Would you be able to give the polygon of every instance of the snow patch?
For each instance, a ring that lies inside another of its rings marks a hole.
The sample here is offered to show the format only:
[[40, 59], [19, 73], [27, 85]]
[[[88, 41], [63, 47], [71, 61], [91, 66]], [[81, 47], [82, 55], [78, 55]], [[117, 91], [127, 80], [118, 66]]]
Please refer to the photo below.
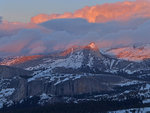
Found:
[[134, 81], [125, 81], [121, 83], [117, 84], [118, 85], [122, 87], [125, 86], [136, 85], [134, 84], [144, 83], [140, 81], [132, 80]]
[[51, 100], [52, 96], [48, 96], [46, 93], [42, 93], [44, 94], [40, 95], [40, 99], [38, 103], [38, 104], [43, 105], [47, 102]]
[[0, 92], [0, 108], [2, 108], [5, 103], [8, 107], [9, 106], [13, 104], [13, 103], [10, 99], [8, 102], [7, 97], [12, 95], [14, 93], [15, 89], [16, 88], [8, 88], [6, 89], [2, 89]]

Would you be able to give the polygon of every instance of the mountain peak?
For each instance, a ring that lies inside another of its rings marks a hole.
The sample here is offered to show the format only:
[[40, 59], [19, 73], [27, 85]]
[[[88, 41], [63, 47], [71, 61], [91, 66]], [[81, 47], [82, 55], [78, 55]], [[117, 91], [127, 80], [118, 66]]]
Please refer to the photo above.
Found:
[[98, 51], [96, 50], [100, 51], [99, 50], [95, 43], [93, 42], [89, 43], [88, 45], [84, 46], [76, 46], [78, 45], [72, 46], [72, 47], [67, 49], [60, 53], [60, 56], [65, 56], [70, 54], [81, 50], [81, 51], [86, 49], [87, 50]]
[[98, 50], [98, 48], [96, 44], [94, 43], [96, 42], [92, 42], [88, 44], [85, 48], [86, 48], [94, 50]]
[[88, 46], [93, 49], [97, 47], [96, 46], [94, 42], [91, 42]]

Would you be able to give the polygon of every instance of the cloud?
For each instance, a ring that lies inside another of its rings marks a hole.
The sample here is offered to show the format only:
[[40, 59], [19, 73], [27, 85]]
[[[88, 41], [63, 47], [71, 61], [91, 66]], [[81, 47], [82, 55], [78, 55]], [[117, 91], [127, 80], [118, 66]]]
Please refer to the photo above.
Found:
[[76, 11], [73, 13], [55, 14], [49, 14], [51, 15], [44, 14], [40, 14], [36, 16], [31, 18], [31, 22], [36, 24], [45, 22], [49, 20], [55, 19], [70, 18], [82, 18], [87, 20], [88, 22], [93, 23], [102, 23], [112, 21], [116, 21], [114, 20], [121, 21], [126, 21], [131, 19], [140, 18], [150, 18], [150, 1], [148, 0], [139, 0], [135, 1], [128, 1], [112, 3], [109, 3], [101, 5], [91, 6], [92, 7], [87, 6], [82, 9], [80, 9]]
[[[30, 23], [26, 23], [14, 22], [3, 21], [2, 23], [1, 21], [0, 28], [0, 38], [6, 36], [11, 36], [17, 34], [20, 30], [27, 29], [31, 29], [40, 28], [41, 26], [34, 24]], [[44, 28], [43, 29], [44, 31]]]
[[149, 42], [149, 38], [150, 32], [149, 33], [150, 20], [148, 19], [136, 19], [125, 22], [124, 23], [115, 21], [111, 22], [103, 23], [90, 23], [83, 19], [55, 19], [57, 20], [53, 20], [40, 24], [39, 26], [41, 27], [26, 29], [28, 28], [21, 29], [16, 33], [13, 35], [0, 38], [0, 55], [29, 55], [46, 53], [50, 53], [50, 52], [63, 50], [74, 45], [85, 45], [93, 41], [97, 43], [100, 49], [116, 46], [121, 45], [127, 45], [132, 43], [141, 42]]
[[[131, 44], [140, 42], [145, 43], [150, 43], [149, 38], [150, 34], [149, 30], [150, 26], [149, 10], [149, 1], [143, 1], [142, 4], [140, 0], [135, 2], [116, 2], [118, 3], [99, 5], [90, 7], [86, 7], [73, 13], [67, 13], [64, 15], [50, 15], [51, 19], [49, 20], [49, 15], [44, 16], [45, 22], [39, 24], [29, 23], [23, 24], [25, 23], [15, 23], [3, 22], [0, 25], [0, 56], [24, 55], [43, 54], [63, 50], [74, 45], [85, 45], [91, 42], [96, 42], [99, 48], [102, 49], [119, 46], [129, 45]], [[103, 21], [102, 17], [92, 16], [90, 15], [99, 15], [100, 13], [104, 16], [105, 13], [105, 18]], [[93, 17], [94, 21], [92, 22], [89, 17]], [[97, 9], [99, 11], [96, 13]], [[78, 16], [73, 16], [77, 14]], [[43, 18], [43, 15], [40, 16]], [[79, 17], [81, 18], [75, 18]], [[37, 21], [42, 22], [43, 21]]]

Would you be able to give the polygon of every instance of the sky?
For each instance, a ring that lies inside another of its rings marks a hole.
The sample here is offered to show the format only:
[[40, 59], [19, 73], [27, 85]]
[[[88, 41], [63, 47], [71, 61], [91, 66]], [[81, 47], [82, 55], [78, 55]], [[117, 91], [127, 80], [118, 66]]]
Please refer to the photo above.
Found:
[[56, 13], [73, 12], [78, 9], [83, 8], [85, 6], [92, 6], [97, 4], [110, 3], [120, 1], [124, 1], [122, 0], [0, 0], [0, 16], [2, 16], [4, 21], [5, 20], [12, 22], [16, 21], [19, 22], [29, 22], [31, 17], [41, 13], [49, 14]]
[[[81, 45], [81, 46], [89, 44], [91, 42], [96, 42], [97, 46], [102, 50], [116, 47], [132, 46], [138, 43], [150, 43], [150, 0], [123, 1], [118, 2], [114, 0], [110, 2], [110, 0], [100, 0], [98, 1], [94, 0], [88, 1], [90, 0], [61, 0], [53, 2], [49, 0], [0, 0], [0, 56], [27, 55], [43, 54], [52, 52], [57, 51], [61, 51], [66, 49], [75, 45]], [[109, 4], [103, 4], [108, 2]]]

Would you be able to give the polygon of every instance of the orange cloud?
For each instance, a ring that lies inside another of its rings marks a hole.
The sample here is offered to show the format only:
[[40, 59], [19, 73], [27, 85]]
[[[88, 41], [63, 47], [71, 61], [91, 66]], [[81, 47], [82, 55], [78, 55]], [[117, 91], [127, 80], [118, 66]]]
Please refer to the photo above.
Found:
[[49, 15], [45, 14], [40, 14], [36, 16], [31, 18], [31, 22], [36, 24], [44, 22], [50, 20], [54, 19], [67, 18], [83, 18], [87, 20], [88, 22], [95, 23], [99, 23], [111, 21], [117, 20], [121, 21], [125, 21], [134, 18], [150, 18], [150, 2], [147, 0], [138, 0], [136, 1], [128, 1], [113, 3], [109, 3], [101, 5], [98, 5], [90, 7], [87, 6], [74, 12], [75, 13], [54, 14]]

